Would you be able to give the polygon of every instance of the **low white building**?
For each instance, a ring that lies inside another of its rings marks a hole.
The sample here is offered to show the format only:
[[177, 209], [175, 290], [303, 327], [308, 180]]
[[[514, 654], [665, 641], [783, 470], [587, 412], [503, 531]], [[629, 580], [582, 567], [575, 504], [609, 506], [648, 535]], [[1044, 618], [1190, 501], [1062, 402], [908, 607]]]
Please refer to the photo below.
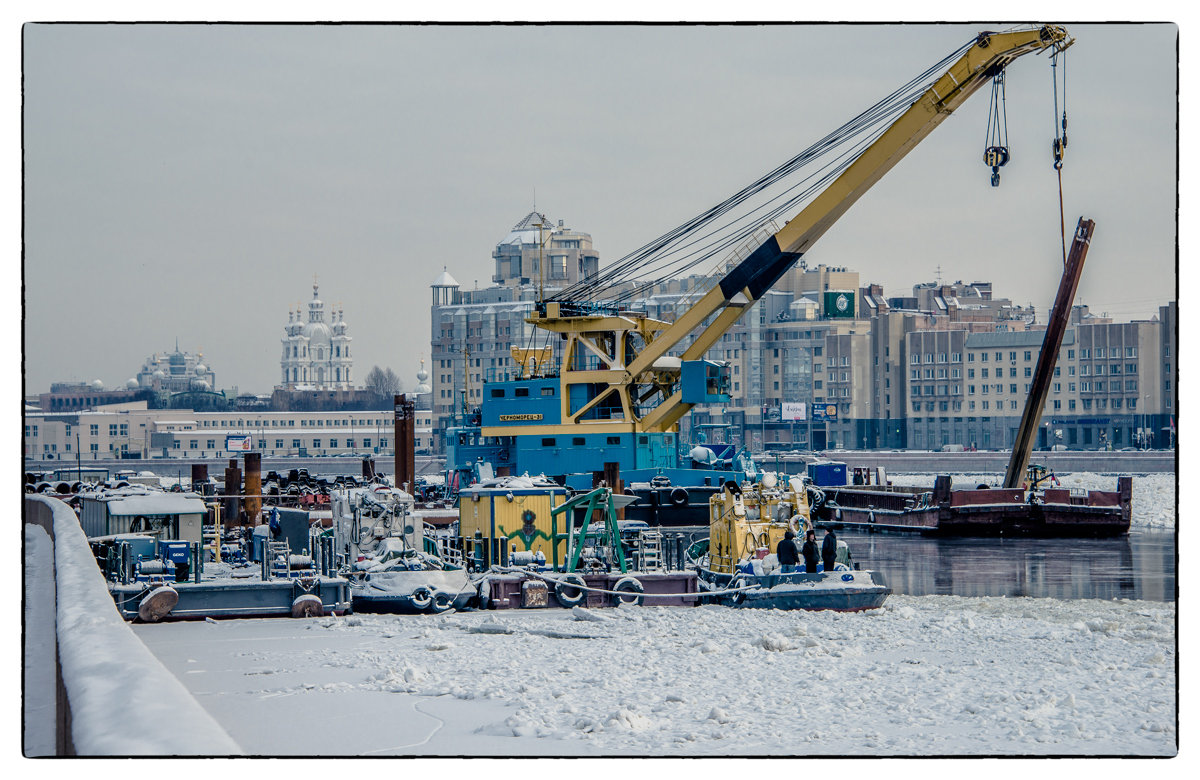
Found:
[[[26, 410], [24, 458], [31, 460], [60, 461], [82, 461], [125, 458], [223, 458], [231, 453], [226, 447], [228, 436], [240, 443], [248, 437], [251, 450], [268, 457], [287, 456], [394, 455], [394, 421], [393, 410], [289, 412], [194, 412], [187, 410], [148, 410], [143, 403], [74, 414], [42, 413]], [[416, 411], [415, 448], [420, 454], [432, 450], [432, 411]]]

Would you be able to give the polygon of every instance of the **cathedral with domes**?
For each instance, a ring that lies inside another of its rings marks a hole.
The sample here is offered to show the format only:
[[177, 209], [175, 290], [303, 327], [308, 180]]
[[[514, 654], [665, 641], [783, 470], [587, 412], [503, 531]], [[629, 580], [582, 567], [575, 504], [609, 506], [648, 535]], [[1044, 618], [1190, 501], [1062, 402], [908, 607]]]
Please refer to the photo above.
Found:
[[318, 295], [318, 285], [313, 283], [313, 299], [309, 301], [306, 319], [298, 304], [294, 312], [289, 309], [289, 317], [282, 342], [281, 381], [280, 388], [291, 390], [352, 390], [352, 376], [351, 337], [346, 333], [347, 327], [341, 308], [331, 309], [331, 323], [326, 323], [324, 305]]
[[147, 358], [136, 377], [131, 377], [126, 383], [126, 389], [150, 388], [157, 392], [164, 391], [173, 393], [189, 391], [213, 391], [216, 386], [214, 373], [205, 365], [202, 352], [192, 353], [182, 351], [177, 344], [173, 352], [156, 353]]

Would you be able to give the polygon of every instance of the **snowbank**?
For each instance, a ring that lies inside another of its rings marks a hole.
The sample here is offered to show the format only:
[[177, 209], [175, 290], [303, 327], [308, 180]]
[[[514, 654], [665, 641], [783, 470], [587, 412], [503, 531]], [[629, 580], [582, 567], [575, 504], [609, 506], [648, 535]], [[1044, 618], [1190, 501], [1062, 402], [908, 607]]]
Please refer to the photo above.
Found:
[[[1133, 487], [1131, 527], [1174, 528], [1176, 524], [1176, 474], [1172, 473], [1133, 474]], [[1062, 488], [1115, 491], [1117, 479], [1116, 475], [1085, 472], [1057, 474]], [[1000, 485], [1003, 475], [956, 474], [951, 476], [953, 485], [973, 487], [978, 484], [989, 484]], [[888, 478], [896, 485], [933, 486], [936, 475], [926, 474], [890, 474]]]
[[41, 526], [26, 523], [24, 532], [25, 544], [24, 577], [26, 598], [25, 603], [23, 680], [24, 686], [24, 756], [54, 756], [56, 749], [55, 714], [56, 686], [53, 650], [55, 645], [54, 616], [53, 545], [49, 536]]
[[[1168, 756], [1177, 754], [1175, 605], [1155, 602], [935, 596], [891, 596], [885, 609], [861, 613], [661, 607], [461, 613], [434, 617], [371, 615], [301, 621], [225, 621], [218, 625], [147, 625], [136, 630], [181, 678], [204, 691], [206, 703], [250, 753], [309, 755], [367, 754], [618, 755], [1117, 755]], [[353, 713], [355, 733], [315, 745], [304, 730], [282, 735], [277, 724], [320, 705]], [[401, 714], [437, 709], [438, 722], [398, 726]]]
[[240, 748], [167, 669], [146, 648], [119, 615], [74, 513], [61, 501], [43, 497], [33, 498], [50, 504], [54, 515], [56, 584], [58, 600], [57, 634], [62, 673], [71, 708], [73, 744], [77, 755], [240, 755]]

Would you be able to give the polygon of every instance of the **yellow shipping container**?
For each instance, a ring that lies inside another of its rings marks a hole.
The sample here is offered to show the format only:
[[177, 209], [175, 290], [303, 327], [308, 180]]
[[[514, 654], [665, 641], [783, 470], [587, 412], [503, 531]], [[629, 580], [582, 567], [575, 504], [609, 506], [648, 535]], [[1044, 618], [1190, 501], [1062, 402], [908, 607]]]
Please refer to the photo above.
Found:
[[[552, 520], [551, 511], [566, 501], [566, 490], [562, 488], [542, 488], [527, 490], [468, 488], [459, 495], [459, 535], [469, 538], [477, 535], [490, 538], [508, 538], [510, 551], [523, 551], [542, 552], [548, 561], [556, 560], [553, 538], [553, 533], [566, 534], [569, 530], [567, 518], [560, 516], [556, 524]], [[566, 557], [567, 541], [562, 539], [557, 542], [557, 560], [561, 562]]]

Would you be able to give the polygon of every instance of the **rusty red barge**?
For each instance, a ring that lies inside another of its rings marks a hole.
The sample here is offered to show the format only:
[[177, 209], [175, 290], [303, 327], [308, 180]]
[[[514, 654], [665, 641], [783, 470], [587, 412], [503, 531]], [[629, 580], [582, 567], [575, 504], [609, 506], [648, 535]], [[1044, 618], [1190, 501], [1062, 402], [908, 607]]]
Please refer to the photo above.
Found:
[[1132, 477], [1118, 477], [1116, 492], [1096, 490], [1085, 491], [1062, 488], [1033, 489], [978, 486], [973, 489], [953, 489], [950, 476], [938, 476], [933, 489], [889, 485], [863, 485], [825, 489], [825, 502], [818, 514], [818, 525], [914, 532], [934, 535], [981, 536], [1018, 535], [1053, 537], [1097, 537], [1122, 535], [1129, 532], [1131, 517]]

